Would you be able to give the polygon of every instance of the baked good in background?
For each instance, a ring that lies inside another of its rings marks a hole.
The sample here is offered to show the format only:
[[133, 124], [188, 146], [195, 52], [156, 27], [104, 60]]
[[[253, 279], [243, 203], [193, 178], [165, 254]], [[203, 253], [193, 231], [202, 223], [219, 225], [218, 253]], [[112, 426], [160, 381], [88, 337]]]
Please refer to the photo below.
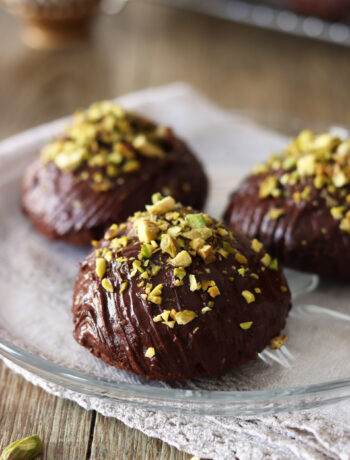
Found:
[[335, 21], [345, 21], [349, 20], [350, 16], [350, 4], [348, 0], [289, 0], [290, 6], [295, 10], [300, 13], [307, 15], [317, 16], [324, 19]]
[[257, 165], [252, 174], [248, 176], [232, 195], [225, 213], [224, 220], [233, 231], [242, 231], [251, 238], [258, 238], [264, 245], [266, 249], [284, 265], [305, 271], [317, 273], [324, 276], [350, 280], [350, 140], [342, 141], [339, 137], [327, 133], [317, 135], [306, 129], [295, 138], [280, 155], [271, 155], [266, 164]]
[[107, 226], [124, 221], [131, 214], [145, 205], [156, 191], [172, 194], [176, 199], [200, 209], [203, 205], [207, 194], [207, 178], [200, 163], [185, 143], [175, 135], [170, 128], [156, 124], [133, 113], [127, 111], [112, 102], [106, 101], [91, 105], [86, 112], [81, 111], [76, 113], [71, 123], [60, 137], [44, 146], [39, 156], [28, 168], [23, 178], [22, 207], [36, 229], [52, 239], [57, 239], [80, 245], [89, 244], [91, 240], [100, 238]]
[[279, 263], [267, 254], [258, 240], [250, 240], [242, 234], [229, 231], [222, 223], [177, 203], [172, 197], [156, 194], [146, 211], [136, 213], [123, 224], [111, 226], [82, 263], [76, 280], [72, 310], [74, 317], [74, 337], [84, 347], [110, 365], [156, 380], [182, 380], [205, 375], [220, 376], [227, 371], [256, 357], [282, 330], [291, 304], [291, 295]]

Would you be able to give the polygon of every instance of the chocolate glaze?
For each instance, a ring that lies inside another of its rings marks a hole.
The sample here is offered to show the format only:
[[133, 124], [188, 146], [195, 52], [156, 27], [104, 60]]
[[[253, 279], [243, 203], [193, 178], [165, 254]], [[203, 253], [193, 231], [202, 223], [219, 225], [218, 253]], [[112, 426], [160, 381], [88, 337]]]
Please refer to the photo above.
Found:
[[[199, 161], [182, 140], [175, 138], [172, 149], [166, 153], [165, 157], [160, 159], [140, 157], [141, 167], [139, 171], [119, 176], [115, 179], [115, 187], [105, 192], [96, 192], [91, 188], [88, 180], [78, 181], [79, 171], [75, 173], [68, 173], [60, 171], [53, 162], [44, 164], [38, 159], [31, 164], [24, 175], [22, 187], [22, 209], [32, 222], [36, 229], [51, 239], [58, 239], [78, 245], [88, 245], [92, 239], [97, 239], [101, 237], [105, 228], [114, 222], [122, 222], [131, 214], [149, 202], [153, 193], [165, 190], [176, 199], [188, 205], [201, 209], [204, 204], [208, 189], [207, 179]], [[184, 186], [190, 184], [190, 189]], [[94, 172], [100, 169], [95, 167]]]
[[[324, 276], [350, 280], [350, 235], [339, 228], [339, 221], [332, 217], [330, 210], [320, 192], [313, 184], [313, 178], [305, 178], [302, 184], [298, 184], [294, 186], [285, 186], [290, 193], [287, 197], [282, 196], [275, 198], [271, 197], [263, 199], [259, 199], [259, 185], [266, 175], [260, 174], [247, 177], [236, 191], [232, 194], [224, 216], [225, 223], [234, 231], [242, 231], [251, 238], [256, 237], [262, 242], [269, 253], [276, 257], [285, 265], [299, 270], [317, 273]], [[296, 203], [293, 198], [293, 192], [302, 192], [306, 185], [311, 188], [310, 199]], [[270, 210], [276, 208], [283, 209], [284, 214], [276, 220], [270, 219], [267, 214]], [[350, 193], [350, 187], [346, 187], [346, 194]], [[341, 205], [345, 203], [345, 198], [338, 204]]]
[[[156, 380], [182, 380], [208, 374], [219, 376], [230, 369], [256, 357], [257, 353], [264, 349], [272, 338], [278, 335], [285, 324], [285, 320], [292, 303], [289, 290], [281, 291], [281, 286], [288, 286], [280, 268], [276, 271], [262, 268], [260, 260], [265, 252], [256, 253], [250, 247], [250, 241], [238, 232], [235, 236], [235, 248], [248, 258], [249, 273], [253, 272], [259, 274], [259, 281], [247, 275], [241, 276], [231, 267], [238, 264], [232, 255], [206, 266], [200, 257], [195, 257], [189, 271], [195, 274], [198, 280], [210, 278], [215, 281], [221, 293], [215, 300], [214, 308], [205, 314], [201, 313], [206, 293], [190, 290], [188, 276], [184, 277], [184, 286], [174, 287], [173, 267], [168, 264], [169, 256], [159, 251], [155, 256], [155, 263], [163, 267], [152, 280], [153, 286], [163, 282], [162, 305], [155, 305], [141, 297], [142, 288], [138, 286], [139, 279], [130, 276], [132, 262], [128, 261], [121, 269], [115, 260], [106, 276], [115, 287], [114, 293], [108, 292], [101, 286], [101, 280], [95, 273], [95, 248], [82, 263], [76, 280], [72, 310], [74, 317], [74, 338], [93, 354], [110, 365]], [[177, 312], [189, 308], [199, 316], [185, 325], [177, 325], [172, 329], [163, 324], [154, 322], [153, 318], [164, 310], [174, 308]], [[140, 244], [136, 237], [131, 237], [130, 242], [119, 255], [127, 257], [138, 257]], [[253, 290], [260, 286], [262, 293], [255, 295], [257, 301], [248, 304], [242, 296], [242, 290]], [[151, 359], [145, 357], [145, 350], [154, 346], [156, 353]], [[129, 281], [129, 288], [120, 294], [121, 279]], [[239, 324], [248, 321], [254, 322], [249, 330], [242, 330]], [[127, 229], [118, 235], [129, 234], [133, 224], [129, 223]], [[205, 267], [210, 267], [210, 275], [205, 273]], [[227, 278], [234, 273], [234, 281]]]

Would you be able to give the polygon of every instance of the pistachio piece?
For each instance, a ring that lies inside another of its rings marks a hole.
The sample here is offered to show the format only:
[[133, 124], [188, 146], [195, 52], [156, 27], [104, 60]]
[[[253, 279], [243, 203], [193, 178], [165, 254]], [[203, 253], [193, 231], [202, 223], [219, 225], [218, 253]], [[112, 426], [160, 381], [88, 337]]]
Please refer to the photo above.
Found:
[[160, 305], [162, 301], [162, 297], [161, 297], [163, 286], [163, 284], [158, 284], [148, 295], [148, 300], [153, 303], [156, 304]]
[[259, 253], [263, 246], [263, 245], [259, 240], [255, 239], [253, 239], [251, 243], [251, 248], [257, 253]]
[[350, 234], [350, 216], [341, 220], [339, 227], [341, 230], [345, 232]]
[[160, 230], [157, 225], [150, 221], [146, 220], [142, 220], [138, 223], [137, 227], [138, 237], [140, 241], [145, 243], [149, 243], [153, 240], [155, 240]]
[[276, 208], [272, 208], [274, 209], [269, 210], [267, 214], [268, 217], [272, 220], [277, 220], [284, 214], [284, 210], [282, 209]]
[[140, 163], [136, 160], [128, 160], [123, 166], [122, 168], [124, 173], [131, 173], [136, 171], [140, 169]]
[[196, 238], [190, 242], [190, 244], [191, 248], [195, 250], [196, 252], [205, 245], [205, 240], [204, 240], [201, 238]]
[[218, 297], [216, 296], [220, 295], [220, 292], [217, 286], [215, 285], [210, 287], [209, 286], [208, 291], [209, 295], [213, 298]]
[[252, 327], [253, 322], [251, 321], [246, 321], [248, 322], [244, 322], [240, 323], [240, 326], [242, 330], [246, 330], [250, 329], [251, 325]]
[[161, 193], [157, 192], [158, 193], [154, 193], [151, 198], [152, 202], [152, 204], [154, 204], [163, 199], [163, 195]]
[[272, 270], [277, 271], [278, 269], [278, 261], [275, 257], [275, 259], [273, 259], [269, 265], [269, 268]]
[[104, 258], [97, 258], [96, 261], [96, 273], [99, 278], [103, 278], [104, 274], [105, 276], [106, 268], [106, 262]]
[[168, 196], [156, 202], [155, 204], [146, 206], [147, 211], [151, 213], [152, 214], [160, 215], [164, 214], [169, 211], [172, 211], [175, 207], [176, 203], [173, 197]]
[[152, 246], [150, 246], [150, 245], [146, 243], [142, 245], [141, 250], [141, 257], [144, 259], [149, 259], [152, 255]]
[[66, 151], [61, 152], [54, 158], [54, 162], [59, 169], [65, 172], [72, 172], [79, 168], [83, 162], [87, 151], [83, 148], [79, 148], [72, 152], [64, 152]]
[[170, 263], [176, 267], [183, 267], [185, 268], [191, 265], [192, 261], [192, 259], [190, 255], [187, 251], [183, 250], [176, 255], [176, 257], [170, 260]]
[[194, 274], [189, 274], [190, 287], [190, 291], [195, 291], [200, 289], [201, 288], [201, 284], [199, 282], [198, 283]]
[[274, 338], [270, 341], [270, 348], [273, 349], [279, 349], [283, 346], [287, 339], [287, 336], [284, 334], [281, 335]]
[[186, 276], [186, 270], [183, 268], [174, 268], [174, 276], [175, 276], [181, 280]]
[[104, 239], [109, 240], [113, 239], [117, 234], [118, 230], [118, 225], [116, 224], [112, 224], [107, 230], [104, 235]]
[[14, 442], [8, 445], [4, 450], [1, 455], [0, 460], [31, 460], [37, 457], [40, 453], [42, 449], [42, 442], [38, 435], [33, 435]]
[[313, 154], [309, 154], [302, 157], [298, 159], [297, 164], [297, 169], [298, 173], [302, 176], [309, 176], [314, 174], [315, 173], [316, 165], [315, 157]]
[[236, 253], [235, 256], [236, 261], [242, 264], [246, 264], [248, 263], [248, 259], [242, 254], [240, 253]]
[[187, 232], [184, 232], [183, 235], [184, 238], [192, 240], [199, 238], [206, 240], [210, 238], [211, 237], [213, 233], [211, 229], [206, 227], [202, 227], [204, 228], [197, 229], [193, 229]]
[[114, 292], [114, 288], [112, 284], [109, 279], [105, 278], [102, 281], [102, 286], [106, 291], [110, 292]]
[[141, 134], [141, 135], [136, 136], [134, 140], [133, 141], [133, 147], [139, 151], [139, 152], [145, 156], [150, 157], [156, 157], [160, 158], [164, 156], [164, 151], [159, 147], [155, 144], [149, 141], [145, 135]]
[[151, 357], [155, 356], [155, 351], [154, 347], [150, 347], [146, 350], [145, 355], [145, 357], [149, 358], [153, 358]]
[[278, 186], [278, 181], [277, 177], [273, 176], [267, 176], [261, 183], [259, 189], [259, 197], [263, 199], [269, 197], [270, 195], [274, 196], [274, 192], [277, 190]]
[[198, 229], [202, 228], [206, 226], [206, 222], [204, 218], [203, 214], [188, 214], [185, 218], [186, 222], [194, 229]]
[[200, 256], [204, 261], [207, 264], [214, 262], [216, 260], [215, 251], [213, 247], [209, 245], [204, 245], [204, 246], [198, 249], [198, 253]]
[[332, 181], [334, 185], [338, 188], [340, 188], [346, 185], [348, 181], [348, 180], [344, 172], [342, 171], [337, 172], [332, 178]]
[[185, 325], [193, 320], [198, 316], [194, 311], [188, 310], [185, 309], [185, 310], [178, 312], [175, 315], [175, 320], [177, 324], [181, 325]]
[[267, 252], [261, 259], [262, 264], [266, 266], [267, 268], [270, 265], [271, 261], [271, 257]]
[[241, 294], [245, 299], [248, 304], [253, 302], [255, 301], [255, 297], [253, 293], [248, 290], [243, 290]]
[[163, 234], [161, 238], [160, 246], [162, 251], [165, 253], [168, 253], [171, 257], [175, 257], [178, 251], [176, 240], [171, 236], [168, 234]]
[[344, 214], [345, 208], [344, 206], [338, 206], [336, 207], [332, 207], [330, 211], [333, 218], [338, 220], [342, 219]]

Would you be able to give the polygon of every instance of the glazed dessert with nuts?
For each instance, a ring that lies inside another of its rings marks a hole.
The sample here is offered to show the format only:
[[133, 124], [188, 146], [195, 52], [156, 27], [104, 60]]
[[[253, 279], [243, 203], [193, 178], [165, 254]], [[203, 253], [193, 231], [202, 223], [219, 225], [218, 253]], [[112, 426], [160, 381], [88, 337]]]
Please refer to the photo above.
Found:
[[202, 209], [207, 193], [207, 180], [201, 165], [185, 143], [174, 135], [170, 128], [159, 125], [130, 112], [111, 102], [106, 101], [91, 105], [87, 112], [77, 112], [72, 121], [60, 138], [52, 141], [43, 148], [39, 157], [29, 167], [23, 179], [22, 208], [32, 222], [36, 229], [52, 239], [58, 239], [80, 245], [89, 244], [91, 240], [102, 236], [106, 227], [112, 224], [124, 221], [132, 213], [143, 207], [151, 198], [152, 194], [159, 191], [172, 195], [186, 204]]
[[73, 304], [74, 338], [92, 353], [110, 365], [156, 380], [182, 380], [204, 375], [220, 376], [227, 371], [252, 359], [272, 341], [273, 347], [283, 342], [284, 337], [277, 337], [284, 326], [291, 303], [290, 290], [276, 259], [272, 259], [257, 239], [250, 240], [242, 234], [229, 231], [222, 223], [178, 203], [172, 197], [155, 194], [144, 212], [137, 212], [124, 223], [111, 225], [102, 240], [93, 242], [94, 247], [82, 264], [76, 280]]
[[280, 155], [272, 155], [266, 164], [257, 165], [253, 172], [232, 195], [224, 218], [227, 224], [232, 230], [245, 232], [250, 238], [259, 238], [267, 250], [283, 264], [301, 270], [313, 272], [325, 276], [346, 280], [350, 280], [350, 140], [344, 141], [329, 133], [317, 135], [309, 131], [302, 131]]

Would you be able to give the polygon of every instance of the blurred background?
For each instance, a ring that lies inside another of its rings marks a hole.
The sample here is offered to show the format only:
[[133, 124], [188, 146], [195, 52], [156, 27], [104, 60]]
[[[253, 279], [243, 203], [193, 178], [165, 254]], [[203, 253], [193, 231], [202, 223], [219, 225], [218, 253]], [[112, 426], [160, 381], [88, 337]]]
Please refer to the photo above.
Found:
[[138, 89], [180, 80], [187, 81], [223, 107], [257, 113], [263, 123], [290, 117], [297, 117], [315, 122], [349, 125], [350, 39], [350, 0], [275, 0], [255, 1], [215, 0], [33, 0], [0, 0], [0, 103], [2, 108], [0, 138], [67, 114], [95, 100], [114, 97]]

